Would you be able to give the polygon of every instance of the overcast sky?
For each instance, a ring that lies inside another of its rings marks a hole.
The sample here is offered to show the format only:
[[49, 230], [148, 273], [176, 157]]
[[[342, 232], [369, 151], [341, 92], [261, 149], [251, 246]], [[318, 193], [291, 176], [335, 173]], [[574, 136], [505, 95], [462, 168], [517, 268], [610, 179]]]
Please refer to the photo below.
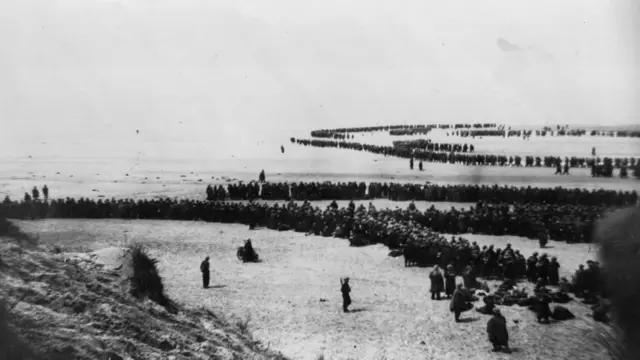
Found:
[[639, 118], [640, 78], [640, 0], [436, 0], [316, 0], [0, 0], [0, 140], [42, 140], [73, 133], [77, 136], [128, 133], [137, 128], [155, 136], [180, 133], [188, 136], [222, 136], [261, 129], [266, 125], [310, 128], [395, 123], [469, 122], [603, 124], [637, 123]]

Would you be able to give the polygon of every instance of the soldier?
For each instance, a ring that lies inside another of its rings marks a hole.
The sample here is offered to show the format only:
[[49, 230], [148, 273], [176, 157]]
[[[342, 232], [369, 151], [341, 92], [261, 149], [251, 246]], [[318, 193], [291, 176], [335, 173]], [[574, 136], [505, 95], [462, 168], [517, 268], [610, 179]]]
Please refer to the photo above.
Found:
[[556, 165], [556, 170], [555, 175], [558, 175], [562, 173], [561, 163], [560, 160], [557, 160]]
[[260, 174], [259, 175], [259, 181], [260, 183], [264, 183], [266, 182], [266, 178], [264, 170], [261, 170]]
[[450, 302], [450, 311], [454, 313], [455, 322], [460, 322], [459, 318], [461, 313], [465, 310], [466, 300], [465, 294], [462, 288], [462, 284], [458, 284], [456, 289], [454, 292]]
[[442, 274], [438, 265], [436, 265], [432, 271], [429, 276], [431, 282], [431, 286], [430, 290], [431, 294], [431, 300], [441, 300], [441, 293], [444, 287], [444, 278]]
[[34, 186], [32, 190], [33, 200], [36, 201], [39, 199], [39, 192], [36, 186]]
[[454, 271], [454, 267], [452, 265], [448, 265], [444, 275], [445, 277], [445, 295], [450, 299], [455, 289], [456, 285], [456, 275]]
[[544, 228], [543, 224], [541, 227], [540, 225], [540, 230], [538, 231], [538, 235], [539, 247], [543, 250], [546, 246], [548, 242], [548, 231]]
[[413, 156], [410, 160], [410, 170], [413, 170], [414, 168], [414, 161]]
[[283, 145], [281, 145], [281, 153], [283, 153], [284, 155], [285, 150]]
[[252, 246], [251, 240], [250, 239], [246, 239], [248, 240], [245, 240], [244, 248], [245, 258], [246, 259], [250, 261], [254, 261], [256, 256], [255, 252]]
[[576, 296], [581, 297], [586, 289], [585, 278], [585, 273], [584, 264], [580, 264], [573, 277], [573, 289]]
[[549, 284], [553, 286], [557, 286], [559, 282], [559, 269], [560, 265], [557, 260], [557, 257], [552, 257], [552, 258], [548, 266], [549, 276]]
[[505, 351], [509, 350], [508, 342], [509, 338], [506, 324], [506, 320], [498, 308], [493, 309], [493, 315], [487, 324], [487, 331], [489, 339], [493, 347], [492, 351], [496, 352], [504, 349]]
[[209, 257], [207, 256], [201, 264], [200, 269], [202, 273], [203, 288], [205, 288], [205, 289], [209, 287], [210, 275], [210, 268]]
[[349, 279], [350, 278], [346, 277], [344, 279], [340, 278], [341, 286], [341, 290], [343, 301], [343, 312], [349, 312], [348, 307], [351, 303], [350, 293], [351, 289], [349, 285]]
[[419, 171], [423, 171], [423, 164], [422, 159], [419, 163]]
[[619, 173], [620, 178], [628, 178], [628, 175], [626, 166], [622, 166], [620, 169], [620, 175]]
[[569, 161], [565, 161], [564, 166], [563, 176], [564, 175], [569, 175], [569, 170], [570, 166], [569, 165]]
[[49, 190], [46, 184], [45, 184], [42, 190], [43, 196], [44, 196], [44, 200], [45, 202], [48, 201], [49, 191]]

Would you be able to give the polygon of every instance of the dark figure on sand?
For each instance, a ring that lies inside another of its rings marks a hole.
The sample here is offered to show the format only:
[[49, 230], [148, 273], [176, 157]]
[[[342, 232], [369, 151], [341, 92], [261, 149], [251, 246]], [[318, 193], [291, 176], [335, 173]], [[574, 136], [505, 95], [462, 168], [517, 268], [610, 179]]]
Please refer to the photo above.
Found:
[[455, 322], [460, 322], [460, 316], [463, 311], [467, 310], [466, 301], [466, 297], [464, 292], [462, 288], [462, 284], [458, 284], [456, 289], [454, 292], [450, 302], [450, 311], [454, 313]]
[[423, 171], [423, 163], [424, 162], [420, 161], [418, 167], [419, 165], [419, 171]]
[[259, 182], [262, 183], [266, 182], [266, 178], [264, 170], [262, 170], [259, 175]]
[[539, 231], [538, 236], [539, 247], [541, 248], [545, 248], [548, 242], [548, 234], [546, 229], [543, 229]]
[[44, 185], [43, 189], [42, 187], [42, 191], [44, 198], [44, 200], [47, 201], [48, 199], [49, 194], [49, 190], [47, 186], [48, 185]]
[[455, 290], [456, 284], [456, 273], [455, 273], [453, 265], [448, 265], [444, 275], [445, 279], [445, 294], [449, 300], [452, 296]]
[[444, 277], [438, 265], [436, 265], [432, 271], [429, 276], [431, 282], [431, 286], [430, 290], [431, 294], [431, 300], [441, 300], [441, 293], [444, 289]]
[[340, 278], [341, 286], [341, 290], [343, 301], [343, 312], [349, 312], [348, 308], [351, 303], [350, 293], [351, 289], [349, 285], [349, 279], [350, 278], [346, 277], [344, 279]]
[[284, 146], [281, 145], [281, 153], [285, 154], [284, 153], [285, 151]]
[[34, 200], [38, 200], [39, 198], [39, 190], [34, 186], [32, 190], [33, 201]]
[[200, 264], [200, 269], [202, 273], [203, 288], [205, 288], [205, 289], [209, 287], [210, 277], [210, 268], [209, 257], [206, 257], [204, 261]]
[[255, 259], [255, 252], [252, 246], [252, 243], [250, 239], [246, 239], [244, 244], [245, 254], [246, 258], [251, 260]]
[[487, 331], [489, 340], [493, 347], [492, 351], [509, 351], [508, 341], [509, 339], [508, 332], [506, 324], [506, 320], [498, 308], [493, 309], [493, 316], [489, 320], [487, 324]]

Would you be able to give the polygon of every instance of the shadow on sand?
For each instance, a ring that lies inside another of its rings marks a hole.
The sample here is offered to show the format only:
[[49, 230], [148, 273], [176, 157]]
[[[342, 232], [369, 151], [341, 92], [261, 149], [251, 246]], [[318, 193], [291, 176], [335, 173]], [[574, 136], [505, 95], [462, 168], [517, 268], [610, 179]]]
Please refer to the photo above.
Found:
[[361, 312], [368, 311], [367, 309], [363, 308], [354, 308], [356, 309], [351, 309], [347, 312], [352, 313], [356, 313]]
[[479, 318], [481, 317], [471, 317], [467, 318], [463, 318], [459, 319], [459, 322], [462, 323], [466, 323], [475, 322], [481, 319]]
[[211, 285], [213, 286], [209, 286], [208, 289], [217, 289], [226, 287], [228, 285]]

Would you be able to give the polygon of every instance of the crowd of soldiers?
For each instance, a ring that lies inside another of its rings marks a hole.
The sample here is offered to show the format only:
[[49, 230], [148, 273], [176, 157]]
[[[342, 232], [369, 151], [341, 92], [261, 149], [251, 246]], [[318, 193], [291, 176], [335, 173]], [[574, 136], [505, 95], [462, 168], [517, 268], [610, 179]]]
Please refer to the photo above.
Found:
[[370, 152], [376, 154], [436, 163], [462, 164], [468, 166], [496, 166], [525, 167], [540, 167], [551, 168], [556, 167], [558, 163], [569, 164], [569, 168], [593, 168], [599, 166], [610, 166], [617, 169], [632, 167], [635, 173], [640, 174], [640, 158], [628, 157], [609, 158], [591, 157], [567, 157], [547, 156], [543, 157], [525, 156], [524, 159], [520, 156], [494, 155], [495, 154], [462, 153], [424, 150], [390, 146], [365, 144], [354, 142], [343, 142], [330, 140], [304, 139], [298, 139], [292, 138], [291, 141], [303, 146], [309, 146], [325, 148], [336, 148]]
[[602, 131], [594, 130], [588, 131], [585, 129], [568, 129], [568, 127], [563, 127], [557, 126], [556, 131], [549, 127], [545, 127], [541, 130], [536, 131], [538, 136], [546, 136], [547, 134], [551, 136], [572, 136], [576, 137], [585, 136], [588, 134], [593, 137], [597, 136], [606, 137], [640, 137], [640, 131]]
[[473, 145], [463, 144], [435, 143], [430, 140], [426, 139], [415, 139], [417, 140], [399, 141], [393, 141], [393, 147], [398, 148], [404, 148], [410, 150], [444, 151], [449, 152], [461, 152], [465, 153], [470, 152], [474, 152], [475, 149]]
[[[380, 126], [358, 127], [347, 128], [323, 129], [315, 130], [311, 131], [311, 137], [318, 138], [332, 138], [334, 134], [340, 134], [362, 132], [393, 131], [409, 130], [408, 135], [411, 130], [425, 133], [434, 128], [445, 129], [467, 129], [472, 128], [476, 129], [481, 128], [493, 128], [498, 126], [494, 123], [485, 123], [463, 124], [459, 123], [457, 124], [441, 124], [433, 125], [435, 124], [428, 125], [424, 124], [412, 125], [392, 125]], [[396, 133], [395, 135], [400, 135], [400, 133]]]
[[[466, 233], [492, 235], [514, 235], [539, 240], [543, 246], [549, 238], [560, 241], [575, 242], [592, 242], [594, 222], [608, 209], [602, 206], [577, 205], [515, 204], [487, 204], [480, 202], [467, 209], [438, 210], [433, 206], [423, 212], [417, 210], [413, 201], [406, 209], [386, 209], [376, 210], [372, 204], [366, 214], [377, 219], [403, 221], [408, 224], [419, 225], [441, 233], [460, 234]], [[167, 199], [147, 200], [119, 200], [59, 199], [47, 202], [35, 201], [14, 202], [7, 198], [2, 204], [0, 208], [8, 218], [43, 218], [48, 217], [59, 218], [123, 218], [194, 220], [215, 221], [215, 209], [239, 206], [248, 214], [252, 213], [250, 204], [232, 203], [223, 202]], [[393, 238], [379, 238], [380, 234], [369, 227], [348, 229], [349, 235], [355, 235], [352, 240], [353, 245], [363, 245], [380, 242], [387, 244]], [[347, 230], [338, 228], [332, 220], [328, 220], [323, 216], [319, 215], [311, 220], [315, 234], [329, 236], [335, 232], [342, 233]], [[275, 207], [272, 213], [288, 219], [292, 218], [289, 209], [292, 203], [284, 207]], [[315, 214], [322, 214], [319, 208], [315, 208]], [[286, 226], [296, 227], [295, 223]], [[375, 227], [386, 225], [382, 223]]]
[[[640, 131], [609, 131], [578, 129], [569, 129], [569, 125], [563, 126], [558, 125], [555, 129], [549, 127], [545, 127], [539, 130], [514, 130], [503, 125], [498, 125], [494, 123], [476, 123], [472, 124], [468, 124], [408, 125], [400, 125], [368, 127], [346, 128], [315, 130], [311, 132], [311, 136], [315, 138], [327, 138], [344, 139], [349, 137], [336, 137], [335, 134], [361, 132], [389, 131], [390, 135], [405, 135], [426, 134], [432, 129], [436, 128], [443, 129], [454, 129], [451, 135], [466, 137], [486, 136], [517, 137], [530, 138], [534, 132], [537, 136], [584, 136], [588, 134], [592, 136], [621, 137], [640, 137]], [[470, 130], [457, 131], [460, 129], [474, 129]]]
[[434, 128], [436, 127], [432, 126], [428, 126], [426, 127], [421, 128], [403, 129], [397, 129], [391, 130], [389, 131], [389, 135], [394, 136], [403, 136], [420, 135], [424, 135], [430, 132]]
[[575, 205], [619, 207], [638, 204], [638, 193], [634, 191], [620, 191], [600, 189], [589, 190], [585, 189], [556, 187], [552, 188], [503, 186], [497, 185], [469, 185], [431, 184], [384, 182], [330, 182], [285, 182], [260, 184], [253, 182], [211, 186], [206, 187], [206, 196], [208, 200], [250, 200], [254, 199], [275, 200], [351, 200], [384, 199], [396, 201], [408, 201], [453, 202], [474, 203], [478, 202], [491, 203], [519, 204]]

